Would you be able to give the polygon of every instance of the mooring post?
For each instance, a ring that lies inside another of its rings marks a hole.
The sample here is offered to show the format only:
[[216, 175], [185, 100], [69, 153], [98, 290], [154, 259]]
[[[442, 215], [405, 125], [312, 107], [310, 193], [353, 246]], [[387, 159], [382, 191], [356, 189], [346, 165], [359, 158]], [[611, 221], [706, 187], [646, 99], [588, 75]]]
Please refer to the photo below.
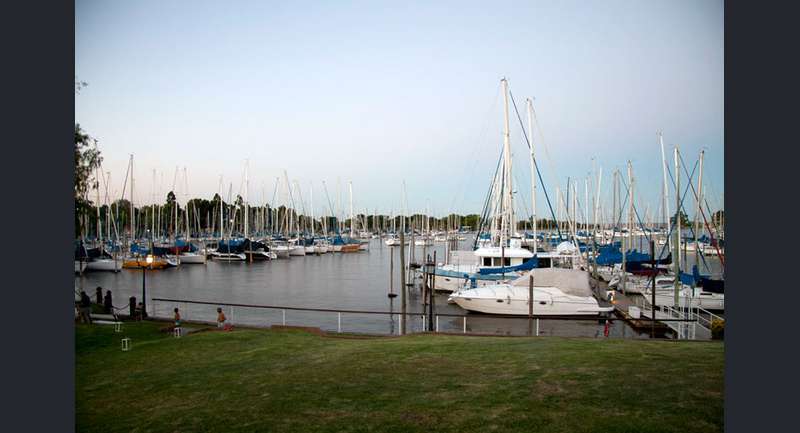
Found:
[[[432, 266], [429, 273], [431, 281], [429, 290], [430, 294], [430, 313], [432, 317], [435, 315], [435, 273], [436, 261], [437, 255], [435, 250], [434, 252]], [[436, 318], [436, 332], [438, 332], [438, 315]]]
[[404, 230], [401, 230], [400, 235], [400, 280], [401, 284], [400, 288], [401, 292], [401, 319], [400, 334], [403, 335], [406, 333], [406, 323], [405, 316], [407, 312], [406, 287], [405, 258], [405, 241]]
[[529, 306], [528, 310], [529, 324], [529, 336], [532, 326], [533, 313], [534, 291], [534, 282], [533, 271], [531, 270], [529, 277]]
[[393, 280], [394, 264], [393, 266], [394, 260], [394, 256], [393, 251], [394, 250], [390, 249], [390, 271], [389, 276], [390, 290], [390, 297], [394, 294], [393, 289]]
[[[655, 285], [655, 281], [657, 273], [657, 269], [655, 265], [655, 253], [654, 242], [653, 240], [650, 241], [651, 259], [651, 266], [653, 273], [651, 285], [651, 338], [655, 338], [655, 292], [656, 288]], [[678, 276], [675, 277], [677, 280]]]

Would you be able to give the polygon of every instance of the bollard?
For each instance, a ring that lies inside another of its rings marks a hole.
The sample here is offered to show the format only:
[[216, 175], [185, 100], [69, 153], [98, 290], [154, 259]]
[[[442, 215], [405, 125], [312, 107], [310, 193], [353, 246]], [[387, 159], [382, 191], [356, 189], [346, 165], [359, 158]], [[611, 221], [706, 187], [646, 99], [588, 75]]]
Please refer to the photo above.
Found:
[[423, 333], [427, 328], [426, 327], [426, 316], [424, 315], [422, 315], [422, 329]]
[[466, 316], [464, 316], [463, 319], [463, 333], [466, 333]]
[[535, 328], [536, 336], [539, 336], [539, 320], [537, 317], [535, 320]]
[[338, 332], [341, 333], [341, 312], [339, 312], [337, 313], [338, 317]]
[[435, 317], [435, 332], [439, 333], [439, 317], [437, 314]]
[[124, 338], [121, 340], [122, 346], [122, 351], [129, 351], [130, 349], [130, 338]]
[[286, 323], [286, 317], [285, 310], [282, 310], [282, 323], [285, 327]]

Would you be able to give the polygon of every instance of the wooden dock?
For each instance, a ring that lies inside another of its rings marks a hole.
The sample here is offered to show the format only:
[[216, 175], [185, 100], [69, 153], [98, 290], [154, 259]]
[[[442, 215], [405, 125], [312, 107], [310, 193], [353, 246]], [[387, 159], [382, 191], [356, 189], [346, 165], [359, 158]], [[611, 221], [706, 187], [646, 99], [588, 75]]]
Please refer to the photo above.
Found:
[[[657, 337], [663, 336], [667, 333], [673, 331], [669, 326], [662, 322], [656, 320], [654, 325], [649, 315], [649, 311], [642, 310], [641, 318], [637, 319], [631, 317], [628, 311], [630, 306], [637, 306], [632, 296], [639, 296], [637, 295], [626, 295], [620, 292], [615, 291], [613, 304], [615, 309], [615, 314], [627, 322], [631, 327], [640, 332], [653, 331]], [[607, 283], [601, 279], [592, 279], [592, 285], [596, 294], [601, 299], [605, 299], [605, 294], [608, 289]], [[656, 319], [660, 318], [660, 312], [656, 312]], [[667, 318], [665, 313], [663, 318]]]

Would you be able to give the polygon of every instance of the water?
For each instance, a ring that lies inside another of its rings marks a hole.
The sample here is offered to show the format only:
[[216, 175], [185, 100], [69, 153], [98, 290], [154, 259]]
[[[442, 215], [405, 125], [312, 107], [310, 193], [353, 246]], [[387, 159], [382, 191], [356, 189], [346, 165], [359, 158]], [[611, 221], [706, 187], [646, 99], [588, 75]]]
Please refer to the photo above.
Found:
[[[161, 317], [172, 317], [172, 308], [179, 307], [185, 320], [215, 321], [217, 305], [201, 305], [160, 301], [153, 303], [152, 298], [294, 307], [387, 312], [400, 312], [400, 297], [388, 298], [390, 257], [394, 252], [394, 292], [399, 293], [399, 248], [391, 247], [376, 239], [371, 241], [369, 252], [314, 255], [254, 263], [209, 261], [206, 265], [183, 265], [177, 268], [146, 271], [146, 287], [149, 313]], [[120, 273], [100, 272], [87, 273], [82, 277], [76, 277], [75, 286], [94, 296], [96, 286], [111, 290], [116, 307], [126, 306], [131, 295], [141, 299], [143, 270], [123, 269]], [[383, 314], [379, 315], [344, 313], [342, 317], [342, 331], [381, 334], [398, 333], [398, 315]], [[597, 320], [543, 320], [539, 321], [539, 335], [603, 337], [604, 324]], [[506, 319], [472, 314], [467, 320], [467, 332], [506, 335], [525, 335], [529, 328], [528, 319]], [[225, 314], [236, 323], [244, 325], [265, 326], [284, 323], [282, 310], [238, 307], [224, 307]], [[314, 326], [333, 331], [338, 329], [338, 315], [334, 312], [310, 312], [286, 310], [286, 325]], [[610, 326], [609, 335], [613, 337], [648, 337], [647, 333], [639, 333], [621, 320], [617, 320]], [[436, 313], [465, 314], [459, 306], [447, 304], [447, 294], [438, 294], [435, 299]], [[438, 243], [431, 247], [415, 247], [416, 262], [436, 251], [438, 261], [444, 261], [444, 243]], [[463, 318], [439, 317], [439, 331], [463, 332]], [[418, 288], [409, 288], [408, 312], [422, 312], [421, 296]], [[422, 331], [422, 318], [418, 316], [408, 318], [407, 331]], [[469, 249], [472, 240], [460, 242], [459, 249]]]

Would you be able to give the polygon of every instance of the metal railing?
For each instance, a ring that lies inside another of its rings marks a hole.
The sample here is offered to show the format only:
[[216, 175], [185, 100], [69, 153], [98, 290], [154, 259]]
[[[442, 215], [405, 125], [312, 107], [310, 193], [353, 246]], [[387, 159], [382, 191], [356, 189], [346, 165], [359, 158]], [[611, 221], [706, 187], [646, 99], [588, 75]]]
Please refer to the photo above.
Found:
[[[436, 313], [432, 314], [428, 311], [415, 311], [411, 312], [359, 310], [249, 304], [162, 298], [152, 298], [152, 316], [159, 318], [169, 318], [174, 308], [179, 306], [183, 320], [206, 323], [214, 323], [215, 310], [204, 309], [208, 306], [223, 308], [229, 323], [234, 325], [260, 327], [279, 324], [285, 326], [289, 323], [294, 326], [312, 326], [329, 331], [385, 335], [402, 335], [402, 329], [405, 324], [407, 334], [422, 332], [431, 332], [454, 334], [540, 336], [540, 324], [561, 321], [579, 322], [612, 323], [623, 320], [613, 317], [572, 317], [537, 315], [530, 316], [506, 315]], [[363, 315], [372, 318], [360, 321], [363, 323], [350, 322], [348, 331], [344, 330], [343, 315]], [[496, 319], [511, 322], [509, 330], [498, 332]], [[259, 310], [273, 312], [247, 316], [242, 310]], [[664, 320], [674, 322], [692, 322], [696, 320], [682, 317]], [[495, 328], [496, 332], [482, 332], [477, 328]], [[287, 321], [287, 311], [299, 313], [290, 318], [291, 322]], [[312, 317], [303, 317], [303, 313], [323, 313]], [[388, 323], [388, 332], [375, 332], [376, 327], [386, 329]], [[389, 318], [389, 322], [378, 320], [381, 316]], [[549, 335], [559, 335], [551, 330]], [[331, 318], [335, 314], [335, 323]], [[492, 322], [481, 324], [487, 320]], [[279, 317], [273, 315], [279, 312]], [[165, 303], [169, 306], [166, 310]]]

